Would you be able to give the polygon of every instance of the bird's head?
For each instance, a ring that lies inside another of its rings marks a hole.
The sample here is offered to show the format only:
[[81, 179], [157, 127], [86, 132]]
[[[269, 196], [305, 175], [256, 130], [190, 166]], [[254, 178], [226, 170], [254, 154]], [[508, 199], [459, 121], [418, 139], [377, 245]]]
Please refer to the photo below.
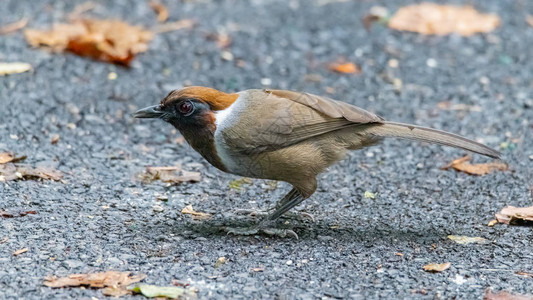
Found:
[[238, 94], [229, 94], [208, 87], [192, 86], [177, 90], [171, 92], [163, 99], [159, 105], [150, 106], [139, 110], [132, 115], [136, 118], [159, 118], [171, 124], [179, 130], [185, 136], [192, 131], [206, 128], [214, 130], [215, 118], [215, 112], [226, 109], [238, 98]]

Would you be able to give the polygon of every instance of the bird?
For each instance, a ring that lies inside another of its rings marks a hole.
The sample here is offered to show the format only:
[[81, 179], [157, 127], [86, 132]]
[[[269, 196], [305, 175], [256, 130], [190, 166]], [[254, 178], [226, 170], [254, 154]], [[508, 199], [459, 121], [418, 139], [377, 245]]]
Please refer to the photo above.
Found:
[[308, 93], [273, 89], [249, 89], [234, 93], [228, 93], [204, 86], [190, 86], [170, 92], [159, 104], [140, 109], [132, 115], [136, 118], [150, 118], [161, 119], [173, 125], [182, 135], [189, 145], [212, 165], [222, 171], [240, 176], [288, 182], [293, 187], [262, 220], [251, 226], [225, 228], [228, 233], [243, 235], [262, 233], [281, 236], [293, 235], [297, 238], [297, 234], [289, 229], [277, 229], [274, 223], [278, 218], [313, 194], [317, 187], [317, 176], [333, 164], [344, 158], [350, 150], [357, 150], [377, 144], [385, 138], [400, 138], [455, 147], [493, 158], [500, 158], [499, 152], [482, 144], [455, 134], [427, 127], [388, 121], [373, 113], [348, 103]]

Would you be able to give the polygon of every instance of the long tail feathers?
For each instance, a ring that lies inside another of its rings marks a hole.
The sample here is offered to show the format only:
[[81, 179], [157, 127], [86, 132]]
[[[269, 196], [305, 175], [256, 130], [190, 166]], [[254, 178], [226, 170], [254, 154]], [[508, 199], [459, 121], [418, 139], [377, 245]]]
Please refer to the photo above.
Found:
[[458, 135], [434, 129], [407, 124], [392, 122], [385, 122], [382, 124], [372, 126], [365, 130], [367, 132], [374, 135], [382, 137], [396, 137], [439, 144], [459, 148], [477, 153], [494, 158], [500, 158], [501, 153], [484, 145]]

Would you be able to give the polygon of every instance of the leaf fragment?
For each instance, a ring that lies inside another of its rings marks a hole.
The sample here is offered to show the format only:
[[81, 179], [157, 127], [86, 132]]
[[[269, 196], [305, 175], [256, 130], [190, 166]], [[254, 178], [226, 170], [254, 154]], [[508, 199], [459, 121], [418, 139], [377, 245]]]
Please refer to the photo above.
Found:
[[471, 160], [470, 154], [461, 158], [457, 159], [453, 161], [447, 165], [444, 166], [440, 169], [446, 170], [452, 168], [458, 171], [466, 173], [470, 175], [476, 175], [480, 176], [488, 174], [494, 171], [504, 171], [508, 170], [508, 165], [504, 163], [496, 162], [477, 164], [471, 164], [467, 162]]
[[483, 244], [488, 242], [485, 238], [479, 237], [460, 236], [458, 235], [448, 235], [447, 238], [459, 244], [465, 245], [474, 243]]
[[445, 262], [447, 263], [436, 264], [438, 263], [431, 263], [424, 266], [423, 267], [424, 270], [428, 272], [441, 272], [447, 269], [451, 266], [451, 263], [449, 262]]
[[31, 64], [20, 62], [13, 62], [9, 63], [0, 63], [0, 76], [23, 73], [31, 70], [32, 68]]
[[328, 65], [328, 69], [334, 72], [345, 74], [357, 74], [361, 73], [361, 69], [356, 65], [353, 63], [349, 62], [347, 63], [332, 63]]
[[198, 220], [205, 220], [211, 218], [212, 216], [211, 214], [200, 212], [195, 211], [192, 206], [193, 205], [188, 205], [182, 209], [181, 213], [183, 214], [187, 214], [191, 215], [193, 219]]
[[167, 287], [145, 284], [141, 284], [137, 285], [128, 287], [128, 290], [135, 292], [140, 293], [145, 296], [150, 298], [157, 297], [164, 297], [172, 299], [175, 299], [181, 296], [187, 296], [195, 298], [197, 293], [192, 289], [186, 289], [181, 287], [171, 286], [165, 286]]
[[504, 208], [499, 212], [495, 216], [499, 223], [507, 224], [512, 225], [526, 225], [533, 226], [533, 206], [527, 207], [520, 207], [508, 206]]
[[119, 297], [131, 293], [127, 288], [127, 286], [140, 281], [147, 277], [143, 274], [131, 275], [131, 272], [106, 271], [106, 272], [91, 273], [85, 274], [73, 274], [66, 277], [60, 277], [51, 276], [45, 278], [43, 284], [49, 287], [56, 288], [72, 287], [87, 286], [93, 288], [101, 288], [104, 295]]
[[17, 256], [24, 253], [28, 251], [28, 248], [22, 248], [24, 249], [20, 249], [13, 252], [13, 256]]
[[477, 33], [485, 33], [493, 31], [500, 24], [500, 20], [498, 16], [494, 14], [486, 14], [480, 13], [470, 6], [439, 5], [438, 3], [425, 3], [410, 5], [400, 8], [391, 18], [388, 24], [389, 27], [396, 30], [415, 32], [428, 35], [445, 35], [454, 33], [465, 36], [470, 36]]

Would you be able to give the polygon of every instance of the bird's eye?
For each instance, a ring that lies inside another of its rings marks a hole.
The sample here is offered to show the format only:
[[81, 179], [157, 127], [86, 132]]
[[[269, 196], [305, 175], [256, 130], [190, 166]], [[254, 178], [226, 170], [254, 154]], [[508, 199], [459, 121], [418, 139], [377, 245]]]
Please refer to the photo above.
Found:
[[178, 109], [181, 114], [185, 116], [189, 116], [193, 112], [194, 108], [193, 104], [189, 101], [185, 101], [180, 104], [179, 105]]

